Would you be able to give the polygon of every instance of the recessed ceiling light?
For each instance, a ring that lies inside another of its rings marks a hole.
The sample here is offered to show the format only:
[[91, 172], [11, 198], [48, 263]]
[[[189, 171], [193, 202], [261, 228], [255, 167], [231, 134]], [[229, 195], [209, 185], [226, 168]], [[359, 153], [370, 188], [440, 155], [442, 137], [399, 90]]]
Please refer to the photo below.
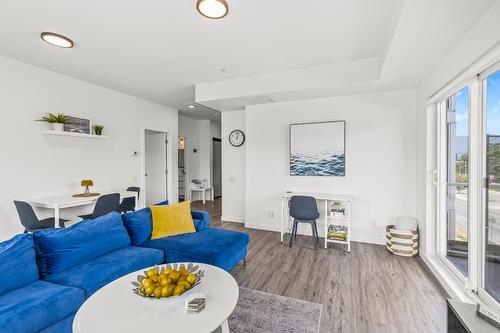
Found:
[[193, 104], [189, 104], [188, 107], [189, 108], [196, 108], [197, 106]]
[[45, 32], [41, 33], [41, 38], [46, 42], [52, 45], [64, 48], [71, 48], [75, 45], [74, 44], [72, 40], [62, 35], [50, 32]]
[[228, 3], [224, 0], [198, 0], [196, 6], [199, 13], [204, 16], [211, 19], [220, 19], [224, 17], [228, 14], [229, 10]]
[[214, 113], [214, 116], [218, 116], [220, 115], [216, 113], [215, 115]]

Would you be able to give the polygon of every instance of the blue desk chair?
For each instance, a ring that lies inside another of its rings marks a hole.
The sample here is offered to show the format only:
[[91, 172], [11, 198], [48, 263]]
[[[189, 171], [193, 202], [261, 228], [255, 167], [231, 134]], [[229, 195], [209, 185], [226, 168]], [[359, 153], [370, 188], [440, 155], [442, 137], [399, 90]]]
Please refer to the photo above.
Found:
[[84, 215], [78, 215], [83, 219], [94, 219], [98, 217], [102, 216], [114, 211], [119, 211], [120, 199], [120, 193], [110, 193], [112, 194], [101, 195], [97, 200], [92, 214]]
[[[122, 213], [130, 211], [135, 211], [136, 206], [136, 202], [134, 197], [127, 197], [129, 198], [124, 198], [120, 204], [119, 209], [120, 213]], [[132, 191], [137, 192], [137, 199], [139, 199], [140, 192], [140, 188], [138, 187], [129, 187], [128, 186], [127, 191]]]
[[291, 231], [289, 246], [292, 247], [292, 240], [297, 236], [298, 223], [307, 223], [311, 225], [313, 238], [315, 242], [315, 249], [317, 249], [318, 243], [319, 241], [316, 223], [316, 219], [319, 219], [319, 214], [316, 201], [313, 197], [303, 196], [292, 196], [289, 205], [289, 215], [293, 218], [293, 222], [292, 233]]
[[[48, 218], [41, 220], [38, 219], [32, 207], [29, 203], [21, 201], [14, 201], [15, 206], [19, 216], [21, 223], [25, 229], [23, 233], [33, 232], [40, 229], [53, 228], [55, 227], [55, 218], [53, 217]], [[65, 227], [64, 222], [67, 222], [69, 220], [59, 219], [59, 226], [63, 228]]]

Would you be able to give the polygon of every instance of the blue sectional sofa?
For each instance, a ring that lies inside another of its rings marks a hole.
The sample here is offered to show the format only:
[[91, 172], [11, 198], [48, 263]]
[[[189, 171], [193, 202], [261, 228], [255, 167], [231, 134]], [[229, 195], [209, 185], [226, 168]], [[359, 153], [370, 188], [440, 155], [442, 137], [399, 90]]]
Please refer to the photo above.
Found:
[[208, 212], [192, 211], [196, 232], [192, 233], [151, 240], [152, 224], [151, 210], [146, 208], [135, 212], [123, 214], [112, 213], [93, 220], [86, 220], [67, 228], [39, 230], [33, 234], [18, 235], [0, 244], [0, 332], [5, 333], [31, 332], [58, 333], [68, 333], [72, 331], [73, 317], [85, 300], [103, 286], [120, 277], [134, 271], [166, 262], [192, 261], [215, 265], [229, 271], [246, 256], [249, 238], [246, 233], [210, 228]]

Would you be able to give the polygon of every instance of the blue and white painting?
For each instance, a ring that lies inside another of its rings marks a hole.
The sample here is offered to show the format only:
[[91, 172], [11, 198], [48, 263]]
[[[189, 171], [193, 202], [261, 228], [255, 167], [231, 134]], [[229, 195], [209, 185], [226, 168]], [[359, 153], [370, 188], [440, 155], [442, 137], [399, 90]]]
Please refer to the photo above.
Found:
[[297, 124], [290, 125], [290, 174], [293, 176], [345, 176], [345, 121], [326, 122]]

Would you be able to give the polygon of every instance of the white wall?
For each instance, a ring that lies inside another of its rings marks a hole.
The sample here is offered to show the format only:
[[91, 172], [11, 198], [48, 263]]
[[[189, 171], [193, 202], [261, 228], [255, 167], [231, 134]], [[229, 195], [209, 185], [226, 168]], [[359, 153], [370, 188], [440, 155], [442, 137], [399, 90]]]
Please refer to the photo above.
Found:
[[[416, 99], [414, 90], [405, 90], [361, 95], [251, 106], [247, 108], [245, 124], [247, 137], [246, 150], [246, 215], [245, 222], [247, 226], [272, 230], [279, 230], [281, 205], [280, 200], [281, 193], [286, 190], [326, 192], [354, 195], [355, 199], [352, 209], [352, 240], [385, 244], [385, 226], [393, 222], [398, 215], [415, 216], [416, 161], [415, 104]], [[324, 121], [330, 120], [346, 120], [346, 177], [289, 177], [289, 123]], [[274, 217], [270, 217], [269, 212], [273, 212]]]
[[435, 230], [427, 230], [427, 224], [435, 224], [434, 215], [432, 211], [435, 200], [433, 195], [434, 189], [431, 179], [431, 174], [435, 167], [432, 160], [426, 159], [427, 149], [433, 149], [433, 131], [427, 131], [427, 124], [432, 125], [433, 114], [428, 114], [426, 110], [427, 99], [434, 93], [465, 70], [486, 52], [499, 43], [500, 39], [500, 1], [496, 1], [475, 24], [455, 45], [447, 54], [440, 63], [426, 78], [420, 85], [417, 90], [417, 206], [420, 234], [420, 252], [425, 254], [432, 250], [435, 240]]
[[[82, 191], [79, 183], [81, 179], [93, 179], [95, 184], [94, 190], [122, 189], [130, 185], [141, 185], [142, 176], [141, 155], [133, 157], [132, 151], [142, 151], [141, 127], [168, 131], [171, 138], [177, 138], [177, 111], [173, 109], [32, 66], [2, 57], [0, 57], [0, 108], [3, 119], [0, 141], [2, 156], [0, 160], [0, 184], [0, 216], [2, 217], [0, 229], [0, 239], [5, 239], [22, 230], [13, 201], [53, 195], [76, 193]], [[48, 112], [62, 112], [91, 118], [96, 123], [104, 125], [104, 135], [110, 135], [110, 140], [103, 140], [49, 136], [41, 135], [47, 125], [33, 121]], [[177, 145], [170, 145], [170, 177], [177, 180]], [[177, 197], [177, 182], [171, 182], [170, 196]], [[48, 217], [49, 211], [39, 212], [40, 217]], [[62, 217], [74, 214], [70, 211], [64, 211]]]
[[222, 116], [222, 209], [222, 215], [221, 219], [225, 221], [240, 222], [245, 222], [245, 183], [246, 143], [240, 147], [232, 147], [228, 141], [228, 138], [231, 131], [238, 129], [245, 131], [245, 111], [222, 112]]

